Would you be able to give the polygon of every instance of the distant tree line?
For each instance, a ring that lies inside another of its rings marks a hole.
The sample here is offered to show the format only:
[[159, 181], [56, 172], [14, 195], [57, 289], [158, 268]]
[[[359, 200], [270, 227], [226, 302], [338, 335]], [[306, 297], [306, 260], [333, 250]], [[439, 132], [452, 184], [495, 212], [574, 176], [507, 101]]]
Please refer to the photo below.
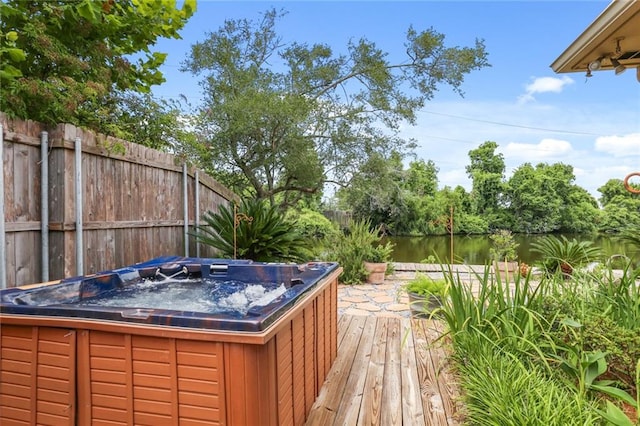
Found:
[[[602, 196], [597, 200], [583, 188], [575, 184], [575, 177], [572, 166], [560, 163], [534, 165], [526, 163], [517, 168], [509, 178], [505, 179], [505, 163], [502, 154], [496, 153], [498, 144], [489, 140], [469, 153], [470, 163], [465, 169], [473, 184], [470, 193], [461, 186], [438, 188], [438, 168], [433, 161], [418, 160], [410, 162], [405, 170], [400, 154], [392, 152], [389, 156], [374, 155], [361, 167], [349, 186], [338, 191], [335, 204], [342, 209], [352, 211], [356, 218], [369, 220], [376, 226], [382, 225], [390, 235], [427, 235], [448, 233], [452, 222], [454, 233], [483, 234], [500, 229], [507, 229], [519, 233], [537, 234], [542, 233], [571, 233], [616, 232], [640, 228], [640, 197], [627, 191], [621, 179], [611, 179], [598, 189]], [[451, 222], [451, 210], [455, 213]]]

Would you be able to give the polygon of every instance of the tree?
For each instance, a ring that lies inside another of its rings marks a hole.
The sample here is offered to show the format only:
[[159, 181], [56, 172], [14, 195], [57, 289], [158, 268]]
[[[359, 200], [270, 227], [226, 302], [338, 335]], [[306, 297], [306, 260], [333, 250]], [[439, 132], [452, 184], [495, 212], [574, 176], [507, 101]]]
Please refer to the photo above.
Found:
[[0, 89], [0, 109], [12, 116], [52, 124], [66, 122], [102, 131], [101, 122], [119, 106], [115, 93], [129, 91], [147, 94], [151, 86], [165, 81], [159, 69], [167, 54], [151, 51], [150, 47], [161, 37], [179, 38], [179, 31], [195, 10], [195, 0], [185, 0], [181, 9], [176, 9], [176, 0], [5, 0], [0, 3], [0, 34], [18, 34], [11, 39], [17, 49], [24, 53], [24, 59], [2, 55], [2, 70], [11, 70], [14, 79], [3, 79]]
[[25, 60], [25, 55], [23, 50], [16, 47], [17, 43], [18, 35], [16, 31], [9, 31], [6, 33], [0, 31], [0, 84], [12, 84], [14, 80], [22, 75], [19, 69], [15, 65]]
[[175, 100], [156, 99], [150, 93], [138, 94], [131, 92], [114, 94], [112, 98], [117, 106], [104, 111], [104, 113], [96, 117], [96, 127], [104, 133], [135, 143], [147, 146], [154, 149], [169, 151], [187, 158], [196, 155], [194, 151], [198, 146], [195, 142], [195, 134], [188, 129], [191, 122], [189, 115], [185, 115], [185, 105]]
[[366, 163], [362, 164], [353, 178], [348, 188], [344, 188], [339, 194], [350, 208], [355, 219], [369, 222], [375, 227], [381, 227], [387, 232], [394, 234], [405, 234], [410, 231], [411, 222], [406, 220], [409, 210], [406, 197], [407, 191], [403, 190], [403, 183], [405, 174], [400, 155], [396, 151], [387, 158], [380, 154], [376, 153], [370, 156]]
[[[597, 226], [600, 231], [611, 232], [618, 232], [631, 231], [636, 233], [640, 226], [640, 196], [627, 191], [622, 180], [618, 179], [611, 179], [597, 190], [602, 194], [600, 201], [603, 207], [602, 214], [602, 219]], [[636, 189], [639, 189], [636, 185]]]
[[424, 159], [410, 162], [404, 187], [413, 194], [421, 196], [434, 196], [438, 188], [438, 179], [437, 175], [439, 170], [432, 160], [424, 161]]
[[205, 99], [202, 109], [199, 133], [201, 143], [209, 154], [203, 166], [210, 169], [226, 184], [241, 193], [245, 190], [234, 185], [245, 183], [256, 198], [266, 198], [275, 203], [276, 194], [287, 193], [281, 203], [291, 204], [304, 195], [320, 192], [328, 181], [345, 187], [357, 170], [373, 153], [404, 152], [412, 148], [411, 142], [397, 138], [398, 126], [403, 121], [415, 123], [415, 112], [433, 97], [440, 84], [446, 84], [462, 95], [461, 86], [467, 73], [488, 66], [484, 44], [477, 39], [474, 47], [445, 47], [443, 35], [431, 29], [419, 33], [410, 26], [404, 47], [407, 57], [398, 63], [388, 62], [386, 53], [364, 38], [348, 43], [346, 54], [336, 55], [328, 45], [293, 43], [285, 46], [275, 32], [275, 23], [286, 14], [272, 9], [265, 12], [261, 21], [229, 20], [217, 31], [192, 46], [191, 54], [182, 68], [200, 77]]
[[598, 188], [598, 192], [600, 192], [601, 196], [599, 200], [601, 205], [605, 207], [617, 198], [638, 199], [637, 195], [635, 196], [631, 192], [627, 191], [622, 180], [620, 179], [610, 179], [602, 186]]
[[486, 217], [490, 224], [496, 221], [492, 219], [498, 214], [500, 198], [504, 190], [503, 183], [505, 168], [504, 155], [495, 153], [498, 146], [497, 142], [487, 141], [474, 150], [469, 151], [470, 165], [466, 166], [466, 171], [468, 175], [472, 180], [472, 188], [471, 195], [473, 202], [473, 212], [474, 214]]
[[515, 170], [508, 182], [507, 191], [507, 198], [509, 202], [509, 210], [513, 216], [514, 223], [512, 230], [516, 232], [531, 233], [572, 232], [580, 233], [593, 231], [598, 214], [597, 203], [595, 199], [583, 189], [572, 183], [575, 179], [572, 166], [559, 163], [550, 165], [541, 163], [533, 167], [530, 163], [526, 163]]

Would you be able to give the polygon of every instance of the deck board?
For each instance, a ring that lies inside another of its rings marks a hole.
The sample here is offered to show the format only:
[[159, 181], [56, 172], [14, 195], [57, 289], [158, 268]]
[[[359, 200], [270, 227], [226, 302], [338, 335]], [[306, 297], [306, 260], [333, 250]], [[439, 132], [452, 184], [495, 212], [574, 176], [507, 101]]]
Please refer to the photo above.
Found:
[[439, 344], [432, 344], [442, 332], [442, 326], [432, 320], [398, 318], [378, 316], [341, 315], [339, 322], [339, 343], [337, 357], [310, 412], [306, 425], [315, 426], [379, 425], [383, 426], [406, 425], [456, 425], [456, 387], [453, 375], [445, 367], [447, 353]]
[[[345, 387], [342, 400], [335, 418], [335, 424], [352, 425], [357, 423], [358, 418], [363, 397], [363, 392], [366, 374], [349, 374], [346, 387]], [[354, 360], [352, 366], [352, 371], [361, 371], [367, 368], [371, 355], [371, 351], [376, 323], [376, 317], [363, 317], [367, 318], [362, 331], [362, 336], [356, 352], [354, 352]]]

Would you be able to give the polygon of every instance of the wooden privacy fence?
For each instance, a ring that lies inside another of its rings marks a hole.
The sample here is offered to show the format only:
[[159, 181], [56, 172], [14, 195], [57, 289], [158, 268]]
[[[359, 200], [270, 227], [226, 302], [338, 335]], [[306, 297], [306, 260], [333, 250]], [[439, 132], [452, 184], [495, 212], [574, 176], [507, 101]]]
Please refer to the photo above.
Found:
[[212, 248], [198, 244], [188, 232], [199, 223], [200, 214], [208, 210], [217, 211], [220, 205], [227, 205], [238, 197], [205, 174], [189, 167], [177, 156], [84, 130], [68, 124], [60, 124], [51, 129], [32, 121], [12, 120], [0, 112], [0, 154], [3, 159], [3, 171], [0, 175], [0, 214], [5, 218], [0, 224], [0, 288], [9, 287], [91, 273], [121, 267], [163, 255], [216, 256]]

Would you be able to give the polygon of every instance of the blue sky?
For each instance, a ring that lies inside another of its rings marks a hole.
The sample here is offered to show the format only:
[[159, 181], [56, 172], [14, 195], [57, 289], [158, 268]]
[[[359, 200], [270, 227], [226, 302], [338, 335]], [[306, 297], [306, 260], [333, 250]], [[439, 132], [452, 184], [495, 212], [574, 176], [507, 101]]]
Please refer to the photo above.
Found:
[[277, 23], [276, 31], [286, 42], [327, 43], [338, 53], [345, 48], [349, 39], [367, 38], [389, 53], [390, 60], [401, 56], [407, 28], [411, 25], [418, 31], [431, 27], [444, 34], [446, 45], [472, 46], [476, 38], [484, 39], [491, 67], [473, 72], [465, 78], [463, 98], [446, 86], [441, 86], [435, 96], [418, 114], [417, 126], [403, 125], [401, 135], [418, 141], [417, 158], [433, 160], [439, 169], [440, 187], [461, 185], [469, 190], [472, 185], [464, 170], [469, 161], [468, 152], [488, 140], [496, 142], [505, 158], [507, 178], [519, 166], [526, 163], [561, 163], [573, 165], [577, 183], [598, 198], [598, 188], [612, 178], [623, 179], [628, 173], [640, 171], [640, 86], [634, 69], [617, 76], [611, 71], [596, 72], [588, 80], [583, 73], [556, 74], [549, 66], [608, 5], [608, 1], [364, 1], [198, 1], [198, 10], [181, 32], [183, 40], [162, 40], [152, 50], [170, 53], [162, 69], [167, 81], [153, 91], [158, 97], [175, 98], [182, 94], [194, 105], [201, 99], [197, 78], [179, 71], [180, 64], [188, 55], [192, 44], [205, 40], [207, 33], [216, 31], [226, 19], [258, 20], [264, 11], [273, 7], [286, 10], [288, 14]]

